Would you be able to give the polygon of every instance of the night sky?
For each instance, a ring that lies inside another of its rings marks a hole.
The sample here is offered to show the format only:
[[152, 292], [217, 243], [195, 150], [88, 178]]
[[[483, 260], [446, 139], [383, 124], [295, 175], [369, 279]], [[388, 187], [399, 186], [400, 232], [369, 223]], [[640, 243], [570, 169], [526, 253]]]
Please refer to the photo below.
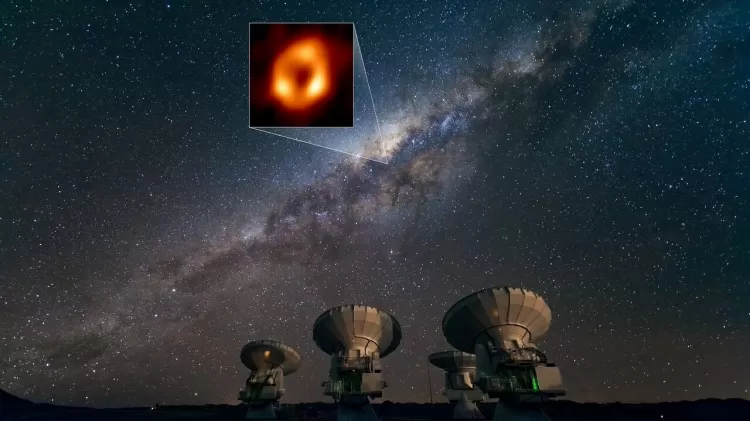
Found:
[[[276, 339], [300, 349], [304, 368], [288, 378], [286, 402], [321, 401], [329, 360], [312, 342], [312, 321], [328, 307], [355, 302], [378, 306], [396, 315], [405, 330], [401, 348], [384, 360], [385, 400], [428, 402], [427, 354], [448, 348], [439, 328], [444, 311], [461, 296], [492, 285], [524, 286], [544, 295], [553, 312], [552, 328], [540, 348], [560, 366], [572, 400], [633, 402], [750, 396], [750, 6], [749, 2], [651, 1], [364, 1], [358, 2], [228, 1], [4, 1], [0, 5], [0, 348], [0, 388], [29, 399], [90, 406], [233, 403], [248, 373], [239, 360], [240, 348], [251, 339]], [[355, 136], [337, 140], [377, 154], [383, 164], [248, 129], [248, 23], [262, 21], [354, 21], [383, 137]], [[434, 396], [439, 399], [440, 373], [432, 369]]]

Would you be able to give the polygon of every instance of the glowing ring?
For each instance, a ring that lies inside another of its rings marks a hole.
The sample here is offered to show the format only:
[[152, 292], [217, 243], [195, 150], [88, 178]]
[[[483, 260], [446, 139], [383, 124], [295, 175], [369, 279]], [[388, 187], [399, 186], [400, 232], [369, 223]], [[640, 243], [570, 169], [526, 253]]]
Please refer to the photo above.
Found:
[[[271, 77], [272, 83], [272, 95], [286, 107], [295, 110], [307, 108], [323, 98], [330, 91], [331, 79], [331, 74], [326, 46], [321, 40], [314, 38], [306, 38], [295, 42], [286, 48], [275, 60], [273, 64]], [[305, 72], [309, 74], [306, 83], [298, 81], [299, 72]]]

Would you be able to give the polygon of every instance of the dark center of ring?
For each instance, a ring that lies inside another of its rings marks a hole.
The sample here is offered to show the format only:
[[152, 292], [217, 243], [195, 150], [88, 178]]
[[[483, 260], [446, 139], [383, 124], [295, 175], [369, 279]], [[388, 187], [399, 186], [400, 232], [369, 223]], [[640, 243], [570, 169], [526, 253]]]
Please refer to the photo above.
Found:
[[312, 77], [312, 70], [308, 67], [298, 67], [294, 72], [294, 81], [298, 87], [305, 87], [309, 84]]

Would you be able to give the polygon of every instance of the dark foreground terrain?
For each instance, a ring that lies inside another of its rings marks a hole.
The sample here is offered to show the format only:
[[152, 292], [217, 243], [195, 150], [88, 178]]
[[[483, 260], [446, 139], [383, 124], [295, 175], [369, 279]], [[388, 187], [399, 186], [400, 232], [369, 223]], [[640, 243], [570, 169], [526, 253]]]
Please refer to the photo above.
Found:
[[[709, 399], [700, 401], [651, 404], [624, 404], [618, 403], [602, 404], [580, 403], [565, 401], [548, 402], [543, 405], [549, 416], [556, 421], [570, 420], [586, 421], [677, 420], [683, 421], [700, 420], [723, 421], [750, 420], [750, 401], [737, 399], [727, 400]], [[242, 420], [246, 409], [239, 405], [167, 406], [147, 408], [99, 409], [36, 404], [9, 394], [0, 390], [0, 421], [60, 420], [93, 421], [114, 421], [127, 420], [150, 421], [207, 420]], [[452, 411], [451, 404], [423, 404], [391, 403], [374, 404], [374, 408], [384, 421], [395, 420], [429, 421], [450, 420]], [[326, 421], [335, 419], [335, 406], [328, 403], [284, 404], [280, 410], [280, 419]], [[479, 405], [487, 419], [491, 419], [494, 403]]]

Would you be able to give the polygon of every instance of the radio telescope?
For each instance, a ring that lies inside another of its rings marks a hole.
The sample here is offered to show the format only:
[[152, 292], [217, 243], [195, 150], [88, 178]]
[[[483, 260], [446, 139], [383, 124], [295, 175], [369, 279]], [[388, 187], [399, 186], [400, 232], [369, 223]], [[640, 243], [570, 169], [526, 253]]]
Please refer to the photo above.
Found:
[[476, 360], [475, 355], [459, 351], [444, 351], [431, 354], [428, 358], [431, 364], [445, 371], [445, 390], [444, 394], [449, 401], [456, 403], [453, 413], [453, 419], [459, 420], [476, 419], [485, 419], [475, 403], [485, 400], [485, 395], [479, 388], [474, 386], [474, 382], [476, 374]]
[[299, 369], [301, 360], [299, 353], [288, 345], [272, 340], [258, 340], [247, 343], [242, 349], [240, 357], [241, 361], [252, 372], [247, 380], [245, 389], [240, 391], [238, 399], [250, 405], [245, 419], [276, 419], [276, 413], [275, 408], [284, 392], [284, 376], [294, 373]]
[[346, 305], [330, 309], [319, 316], [313, 325], [313, 338], [318, 347], [331, 356], [329, 380], [323, 383], [325, 395], [332, 396], [338, 405], [337, 412], [337, 421], [370, 421], [378, 419], [370, 403], [370, 399], [382, 397], [382, 391], [387, 385], [382, 379], [380, 359], [395, 351], [399, 344], [402, 336], [402, 331], [399, 323], [392, 315], [373, 307], [361, 305]]
[[450, 345], [461, 351], [475, 354], [477, 361], [477, 386], [491, 398], [499, 398], [493, 420], [549, 420], [547, 416], [540, 408], [531, 406], [527, 403], [542, 401], [565, 393], [559, 368], [547, 360], [546, 356], [537, 349], [536, 343], [542, 339], [550, 327], [551, 311], [542, 297], [529, 290], [509, 287], [494, 287], [476, 292], [461, 299], [448, 310], [443, 319], [442, 326], [444, 335]]

